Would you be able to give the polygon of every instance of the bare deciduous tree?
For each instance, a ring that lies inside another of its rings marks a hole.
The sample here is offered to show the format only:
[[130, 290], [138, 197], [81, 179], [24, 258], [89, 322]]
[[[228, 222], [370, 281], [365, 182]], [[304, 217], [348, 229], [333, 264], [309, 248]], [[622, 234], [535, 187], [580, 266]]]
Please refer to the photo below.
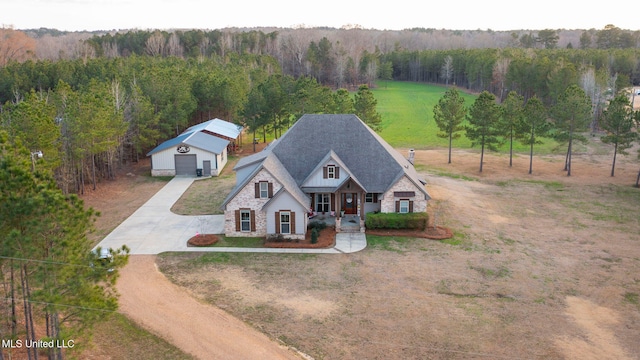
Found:
[[164, 53], [166, 41], [162, 33], [156, 30], [149, 38], [146, 42], [145, 50], [149, 56], [162, 56]]
[[453, 64], [453, 59], [451, 55], [447, 55], [444, 60], [444, 62], [441, 69], [441, 75], [445, 80], [446, 85], [448, 86], [450, 81], [453, 76], [454, 71]]
[[169, 38], [167, 42], [166, 48], [166, 52], [168, 56], [183, 57], [184, 52], [180, 39], [176, 33], [172, 33]]
[[493, 83], [494, 89], [500, 96], [500, 102], [504, 101], [505, 91], [505, 85], [507, 74], [511, 61], [512, 60], [508, 58], [502, 57], [495, 61], [493, 69]]
[[115, 58], [119, 57], [119, 54], [117, 42], [113, 41], [111, 42], [106, 42], [102, 44], [102, 49], [103, 53], [106, 58]]

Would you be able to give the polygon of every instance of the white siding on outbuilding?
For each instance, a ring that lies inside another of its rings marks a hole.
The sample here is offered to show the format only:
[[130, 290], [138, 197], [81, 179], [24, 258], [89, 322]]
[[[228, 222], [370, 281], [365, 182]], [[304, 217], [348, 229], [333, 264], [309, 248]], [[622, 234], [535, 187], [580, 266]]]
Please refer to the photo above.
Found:
[[[152, 176], [172, 176], [176, 174], [175, 163], [175, 155], [184, 155], [177, 151], [177, 147], [172, 147], [156, 153], [152, 155]], [[216, 154], [200, 149], [191, 146], [188, 154], [196, 155], [196, 167], [199, 169], [203, 169], [203, 161], [209, 160], [211, 164], [211, 174], [202, 174], [205, 176], [217, 176], [227, 162], [227, 149], [225, 148], [221, 154]]]

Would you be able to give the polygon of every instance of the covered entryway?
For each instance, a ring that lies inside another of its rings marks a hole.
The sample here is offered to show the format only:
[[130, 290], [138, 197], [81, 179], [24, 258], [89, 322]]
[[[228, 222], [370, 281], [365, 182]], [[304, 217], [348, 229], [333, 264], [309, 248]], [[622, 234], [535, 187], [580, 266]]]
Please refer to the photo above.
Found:
[[345, 214], [355, 214], [357, 213], [358, 195], [357, 193], [342, 193], [342, 203], [341, 201], [342, 206], [341, 210], [343, 210]]
[[196, 176], [197, 163], [197, 159], [195, 154], [174, 154], [175, 163], [175, 167], [176, 175], [185, 175]]

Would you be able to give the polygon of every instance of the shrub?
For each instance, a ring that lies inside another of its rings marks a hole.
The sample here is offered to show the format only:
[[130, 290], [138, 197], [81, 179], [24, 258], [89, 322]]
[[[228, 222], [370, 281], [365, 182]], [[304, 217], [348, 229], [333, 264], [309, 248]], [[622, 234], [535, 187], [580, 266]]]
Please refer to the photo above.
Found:
[[314, 227], [311, 232], [311, 242], [312, 244], [316, 244], [318, 241], [319, 232], [317, 227]]
[[424, 212], [420, 212], [416, 213], [408, 213], [404, 214], [394, 213], [368, 213], [366, 217], [365, 224], [366, 228], [371, 229], [405, 229], [426, 230], [428, 223], [428, 214]]
[[315, 221], [313, 222], [309, 222], [308, 226], [307, 226], [309, 230], [317, 229], [319, 232], [327, 227], [327, 224], [324, 222], [319, 222]]

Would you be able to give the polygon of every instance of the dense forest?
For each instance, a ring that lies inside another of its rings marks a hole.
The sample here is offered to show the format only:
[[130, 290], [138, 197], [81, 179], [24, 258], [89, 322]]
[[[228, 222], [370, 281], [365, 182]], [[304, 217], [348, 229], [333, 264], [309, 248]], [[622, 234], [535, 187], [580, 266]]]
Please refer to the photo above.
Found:
[[591, 100], [594, 119], [591, 130], [596, 130], [606, 100], [640, 82], [640, 34], [609, 25], [600, 30], [552, 30], [503, 32], [414, 29], [399, 31], [368, 30], [357, 27], [344, 28], [252, 29], [149, 31], [140, 30], [87, 33], [66, 33], [48, 29], [28, 30], [0, 29], [0, 124], [12, 136], [21, 138], [27, 148], [48, 154], [40, 166], [52, 171], [64, 192], [83, 192], [85, 184], [95, 186], [102, 178], [112, 178], [119, 164], [137, 160], [158, 143], [178, 134], [190, 125], [216, 117], [242, 124], [265, 139], [267, 131], [276, 137], [304, 112], [354, 112], [375, 128], [380, 121], [378, 113], [369, 109], [376, 104], [369, 90], [379, 79], [437, 83], [479, 93], [488, 90], [501, 103], [510, 92], [519, 93], [526, 100], [535, 96], [548, 108], [553, 107], [567, 88], [577, 84]]

